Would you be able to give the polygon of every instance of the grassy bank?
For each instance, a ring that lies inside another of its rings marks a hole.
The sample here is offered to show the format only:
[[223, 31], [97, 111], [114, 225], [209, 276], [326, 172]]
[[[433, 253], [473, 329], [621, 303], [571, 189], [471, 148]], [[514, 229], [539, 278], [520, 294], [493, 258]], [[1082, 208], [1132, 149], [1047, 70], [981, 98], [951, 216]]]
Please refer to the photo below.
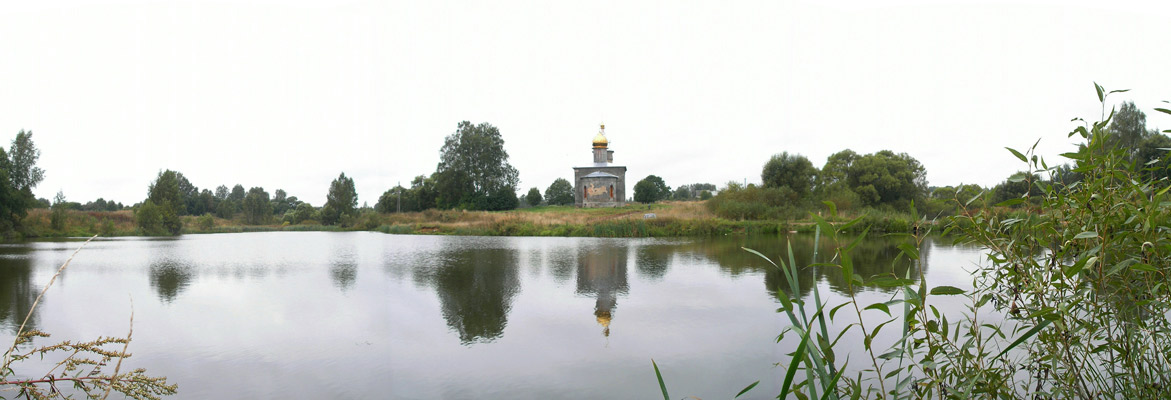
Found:
[[[312, 221], [294, 225], [284, 224], [249, 225], [238, 219], [185, 216], [182, 220], [184, 234], [286, 231], [374, 231], [393, 234], [425, 234], [493, 236], [634, 237], [671, 237], [764, 234], [774, 234], [792, 231], [812, 231], [814, 224], [813, 219], [793, 220], [731, 220], [716, 216], [701, 202], [666, 202], [649, 205], [632, 205], [616, 208], [578, 208], [570, 206], [545, 206], [498, 212], [447, 210], [383, 214], [372, 212], [362, 213], [347, 226], [328, 226]], [[51, 229], [51, 211], [45, 209], [31, 210], [24, 222], [25, 237], [127, 236], [142, 235], [131, 211], [101, 212], [67, 211], [62, 229]], [[868, 227], [873, 231], [890, 232], [906, 232], [912, 229], [914, 218], [906, 214], [866, 210], [853, 215], [844, 214], [832, 221], [838, 225], [862, 215], [861, 222], [848, 228], [857, 232]]]

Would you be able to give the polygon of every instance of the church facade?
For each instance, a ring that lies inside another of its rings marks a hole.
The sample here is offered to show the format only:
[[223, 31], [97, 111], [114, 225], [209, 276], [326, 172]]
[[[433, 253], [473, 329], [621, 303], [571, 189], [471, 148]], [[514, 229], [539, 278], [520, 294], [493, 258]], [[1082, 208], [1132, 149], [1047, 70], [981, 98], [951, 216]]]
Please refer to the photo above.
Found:
[[626, 167], [613, 165], [613, 150], [608, 150], [608, 141], [604, 132], [604, 125], [601, 125], [600, 131], [592, 141], [593, 161], [592, 166], [574, 167], [575, 191], [575, 205], [579, 207], [616, 207], [625, 205], [625, 179]]

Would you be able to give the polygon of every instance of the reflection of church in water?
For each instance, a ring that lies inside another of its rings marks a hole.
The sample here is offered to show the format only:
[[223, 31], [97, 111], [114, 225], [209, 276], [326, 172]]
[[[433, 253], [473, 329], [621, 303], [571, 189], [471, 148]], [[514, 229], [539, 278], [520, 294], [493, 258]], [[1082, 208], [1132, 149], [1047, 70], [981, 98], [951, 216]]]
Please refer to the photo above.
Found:
[[627, 257], [626, 248], [622, 247], [614, 248], [605, 247], [596, 249], [585, 254], [579, 259], [577, 275], [577, 294], [596, 296], [594, 315], [598, 323], [603, 327], [603, 335], [609, 336], [610, 330], [610, 325], [617, 302], [618, 295], [624, 295], [628, 292], [627, 273]]

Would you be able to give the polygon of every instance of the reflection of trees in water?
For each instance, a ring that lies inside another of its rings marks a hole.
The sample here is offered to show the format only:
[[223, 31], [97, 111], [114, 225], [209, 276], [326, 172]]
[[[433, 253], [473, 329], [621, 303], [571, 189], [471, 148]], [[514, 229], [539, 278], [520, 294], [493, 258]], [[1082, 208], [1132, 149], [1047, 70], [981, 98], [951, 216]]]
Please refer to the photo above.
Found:
[[575, 266], [579, 257], [576, 247], [572, 248], [566, 247], [559, 247], [551, 251], [547, 259], [548, 264], [551, 268], [552, 274], [557, 282], [564, 282], [573, 277]]
[[[2, 249], [0, 261], [0, 322], [11, 329], [14, 334], [28, 313], [40, 290], [33, 284], [33, 273], [31, 252], [26, 248], [14, 248], [10, 249]], [[29, 319], [26, 329], [36, 328], [37, 316], [35, 311]]]
[[466, 345], [478, 342], [489, 342], [502, 336], [512, 299], [519, 290], [518, 267], [518, 255], [516, 249], [486, 248], [467, 248], [441, 252], [438, 257], [439, 266], [429, 274], [439, 297], [444, 317], [450, 327], [459, 333], [461, 342]]
[[[747, 272], [765, 272], [765, 288], [774, 295], [778, 288], [788, 292], [790, 286], [781, 272], [754, 254], [744, 251], [741, 247], [755, 250], [775, 261], [780, 260], [789, 263], [788, 247], [791, 242], [793, 257], [798, 266], [799, 296], [805, 296], [811, 289], [814, 282], [825, 281], [834, 292], [846, 294], [848, 285], [839, 268], [827, 267], [808, 267], [813, 261], [813, 235], [798, 234], [785, 236], [749, 236], [733, 240], [721, 239], [701, 240], [685, 246], [680, 250], [699, 253], [716, 262], [720, 267], [734, 276]], [[895, 258], [900, 253], [896, 245], [912, 240], [904, 237], [891, 237], [871, 235], [860, 242], [850, 253], [856, 273], [866, 279], [878, 275], [904, 277], [909, 270], [913, 279], [918, 279], [919, 271], [904, 257], [896, 262]], [[830, 262], [834, 254], [835, 244], [823, 236], [818, 246], [818, 262]], [[922, 265], [926, 265], [933, 244], [926, 243], [921, 250]], [[841, 247], [848, 245], [855, 237], [845, 236], [839, 238]], [[894, 288], [876, 288], [871, 288], [890, 293]]]
[[641, 277], [654, 280], [660, 279], [664, 276], [668, 269], [672, 255], [678, 250], [678, 246], [674, 244], [667, 245], [646, 245], [637, 247], [635, 251], [635, 259], [636, 269]]
[[598, 323], [603, 326], [603, 335], [609, 336], [610, 331], [609, 327], [617, 304], [617, 296], [628, 292], [627, 272], [627, 247], [603, 247], [593, 248], [578, 257], [577, 272], [577, 293], [596, 296], [594, 315]]
[[163, 258], [152, 262], [149, 268], [149, 282], [152, 288], [156, 290], [161, 300], [170, 303], [178, 296], [180, 292], [188, 286], [194, 275], [191, 266], [179, 260], [168, 258]]
[[335, 286], [344, 291], [352, 287], [356, 280], [357, 272], [357, 265], [351, 260], [341, 260], [332, 262], [330, 270], [330, 277]]

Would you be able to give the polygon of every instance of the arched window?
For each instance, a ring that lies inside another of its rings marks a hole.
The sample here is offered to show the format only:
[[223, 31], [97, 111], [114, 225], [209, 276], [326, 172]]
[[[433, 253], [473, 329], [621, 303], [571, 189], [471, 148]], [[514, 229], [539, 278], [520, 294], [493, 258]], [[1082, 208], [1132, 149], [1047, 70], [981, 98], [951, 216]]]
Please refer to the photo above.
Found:
[[609, 196], [612, 201], [614, 198], [614, 188], [612, 184], [609, 187]]

